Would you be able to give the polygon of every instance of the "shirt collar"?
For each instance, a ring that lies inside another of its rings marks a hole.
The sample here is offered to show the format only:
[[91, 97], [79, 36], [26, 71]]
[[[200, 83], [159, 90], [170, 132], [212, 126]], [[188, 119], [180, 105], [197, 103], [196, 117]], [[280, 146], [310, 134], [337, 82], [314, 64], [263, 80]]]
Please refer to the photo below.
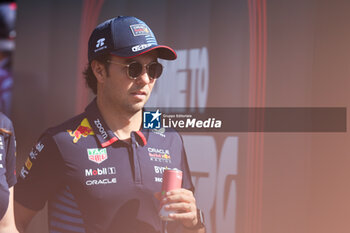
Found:
[[[96, 98], [86, 107], [85, 111], [87, 115], [87, 118], [96, 136], [102, 147], [106, 147], [109, 146], [115, 142], [119, 140], [117, 136], [114, 133], [107, 125], [104, 120], [97, 106], [97, 103]], [[145, 136], [144, 132], [138, 131], [135, 134], [135, 135], [140, 144], [143, 146], [147, 144], [147, 138], [148, 134]]]

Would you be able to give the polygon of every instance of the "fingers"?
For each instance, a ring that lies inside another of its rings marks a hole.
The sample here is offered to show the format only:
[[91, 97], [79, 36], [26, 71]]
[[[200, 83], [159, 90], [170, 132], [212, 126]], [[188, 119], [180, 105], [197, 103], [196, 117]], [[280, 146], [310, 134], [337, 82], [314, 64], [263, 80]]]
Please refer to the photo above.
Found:
[[186, 203], [182, 202], [181, 203], [177, 203], [167, 204], [164, 206], [165, 209], [171, 211], [176, 211], [180, 213], [184, 213], [194, 211], [192, 210], [196, 210], [194, 205], [190, 203]]
[[195, 205], [195, 199], [192, 192], [190, 190], [182, 189], [176, 189], [178, 190], [173, 190], [166, 193], [166, 195], [162, 198], [161, 203], [162, 205], [168, 203], [184, 202], [189, 203], [194, 203]]
[[[173, 220], [188, 221], [192, 221], [196, 219], [196, 213], [194, 212], [188, 212], [186, 213], [173, 213], [169, 214], [169, 217], [173, 219]], [[195, 225], [194, 223], [193, 225]]]

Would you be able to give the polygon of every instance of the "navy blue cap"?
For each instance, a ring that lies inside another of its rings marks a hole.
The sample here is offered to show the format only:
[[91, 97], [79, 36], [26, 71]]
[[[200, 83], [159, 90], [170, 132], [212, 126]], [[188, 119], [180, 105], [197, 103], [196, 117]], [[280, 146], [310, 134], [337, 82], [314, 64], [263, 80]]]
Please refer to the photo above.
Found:
[[112, 54], [120, 57], [129, 58], [135, 57], [150, 51], [153, 50], [157, 50], [159, 59], [174, 60], [177, 56], [174, 50], [167, 46], [162, 45], [158, 45], [155, 36], [149, 27], [142, 21], [134, 17], [126, 16], [118, 16], [118, 17], [110, 19], [102, 23], [95, 28], [90, 37], [88, 45], [88, 58], [89, 62], [104, 54]]

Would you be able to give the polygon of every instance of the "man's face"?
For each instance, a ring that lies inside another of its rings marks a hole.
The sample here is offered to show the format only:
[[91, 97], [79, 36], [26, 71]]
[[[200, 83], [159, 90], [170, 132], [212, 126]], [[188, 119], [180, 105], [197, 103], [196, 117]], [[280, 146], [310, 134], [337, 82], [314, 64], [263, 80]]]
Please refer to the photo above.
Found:
[[148, 64], [157, 60], [156, 51], [151, 51], [151, 52], [129, 59], [122, 58], [114, 56], [111, 56], [110, 60], [108, 76], [104, 78], [104, 82], [97, 84], [101, 86], [98, 90], [99, 99], [101, 96], [103, 100], [108, 102], [106, 104], [119, 111], [127, 112], [133, 114], [141, 110], [147, 101], [155, 83], [155, 79], [151, 79], [148, 75], [144, 66], [142, 73], [135, 79], [130, 79], [127, 74], [127, 67], [116, 64], [112, 64], [112, 62], [119, 63], [127, 65], [133, 61], [137, 61], [143, 65]]

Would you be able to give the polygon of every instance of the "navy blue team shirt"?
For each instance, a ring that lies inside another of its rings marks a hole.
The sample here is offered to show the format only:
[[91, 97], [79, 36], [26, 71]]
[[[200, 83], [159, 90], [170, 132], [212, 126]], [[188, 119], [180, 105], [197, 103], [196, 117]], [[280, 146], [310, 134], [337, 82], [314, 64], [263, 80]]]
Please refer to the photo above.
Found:
[[[33, 148], [21, 170], [18, 182], [15, 187], [15, 200], [27, 208], [34, 210], [41, 210], [48, 200], [49, 229], [52, 233], [57, 232], [140, 233], [156, 233], [163, 232], [164, 225], [158, 215], [159, 201], [154, 198], [154, 193], [161, 190], [162, 175], [165, 168], [176, 168], [183, 171], [183, 182], [182, 187], [193, 191], [193, 187], [182, 140], [179, 134], [173, 131], [164, 131], [144, 130], [131, 133], [131, 144], [118, 139], [105, 123], [99, 111], [95, 100], [86, 108], [85, 112], [56, 127], [48, 129], [40, 138]], [[168, 224], [169, 228], [168, 232], [181, 232], [181, 222], [173, 222]]]
[[0, 220], [4, 215], [8, 207], [9, 201], [9, 188], [13, 186], [16, 182], [16, 176], [15, 172], [16, 160], [15, 156], [16, 152], [15, 137], [14, 131], [12, 123], [4, 114], [0, 112]]

